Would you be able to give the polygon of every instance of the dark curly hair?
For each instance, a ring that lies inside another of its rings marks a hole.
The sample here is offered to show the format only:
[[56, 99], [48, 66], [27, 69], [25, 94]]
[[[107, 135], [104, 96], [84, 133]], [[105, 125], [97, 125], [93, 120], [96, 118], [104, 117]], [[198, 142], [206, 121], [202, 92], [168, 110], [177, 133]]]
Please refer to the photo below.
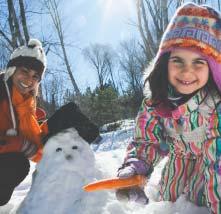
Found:
[[166, 52], [168, 53], [163, 54], [160, 58], [155, 64], [149, 76], [145, 79], [144, 86], [149, 82], [149, 86], [151, 93], [151, 99], [153, 106], [155, 106], [163, 102], [167, 102], [168, 92], [168, 61], [170, 56], [170, 52]]

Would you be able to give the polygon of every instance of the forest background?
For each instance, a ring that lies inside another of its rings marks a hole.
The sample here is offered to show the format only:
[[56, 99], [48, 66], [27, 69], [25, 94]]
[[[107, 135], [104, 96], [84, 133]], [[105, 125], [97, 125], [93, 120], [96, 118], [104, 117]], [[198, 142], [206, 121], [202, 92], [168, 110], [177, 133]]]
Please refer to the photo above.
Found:
[[[88, 3], [87, 11], [93, 8], [90, 5], [97, 2], [103, 5], [105, 9], [109, 8], [114, 4], [125, 8], [129, 6], [135, 15], [132, 19], [125, 16], [125, 24], [131, 28], [133, 33], [120, 40], [119, 44], [114, 46], [101, 40], [97, 42], [92, 41], [88, 44], [79, 41], [79, 36], [81, 32], [71, 31], [69, 26], [73, 23], [73, 18], [69, 15], [65, 14], [64, 5], [72, 4], [74, 0], [41, 0], [37, 1], [23, 0], [0, 0], [0, 65], [1, 69], [5, 69], [11, 53], [17, 46], [27, 44], [30, 38], [37, 38], [41, 41], [46, 52], [48, 65], [44, 79], [41, 84], [39, 90], [38, 105], [46, 110], [48, 117], [54, 113], [59, 107], [71, 101], [77, 103], [86, 115], [99, 126], [108, 123], [123, 119], [134, 118], [143, 99], [143, 92], [144, 72], [153, 59], [156, 53], [163, 33], [177, 7], [188, 1], [178, 0], [78, 0], [76, 6], [80, 7], [82, 2]], [[197, 0], [192, 2], [200, 4], [207, 4], [215, 8], [220, 12], [221, 4], [220, 0]], [[91, 35], [96, 34], [96, 30], [92, 25]], [[83, 15], [80, 21], [85, 22]], [[121, 35], [116, 34], [113, 39]], [[93, 80], [93, 84], [90, 84], [90, 80]], [[83, 77], [85, 82], [82, 86]], [[125, 15], [121, 11], [121, 16]], [[106, 26], [111, 29], [112, 26]], [[104, 13], [109, 12], [104, 10]]]

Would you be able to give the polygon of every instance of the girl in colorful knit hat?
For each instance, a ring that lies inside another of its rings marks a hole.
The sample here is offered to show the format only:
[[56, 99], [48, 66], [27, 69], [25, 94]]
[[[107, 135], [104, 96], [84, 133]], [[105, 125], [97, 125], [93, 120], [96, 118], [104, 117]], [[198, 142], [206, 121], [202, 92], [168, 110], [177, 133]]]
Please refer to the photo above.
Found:
[[[215, 10], [205, 5], [201, 6], [191, 3], [187, 3], [179, 8], [169, 24], [164, 34], [151, 72], [145, 81], [145, 89], [150, 89], [151, 94], [150, 98], [144, 98], [136, 119], [136, 124], [133, 141], [129, 143], [126, 156], [123, 164], [118, 171], [119, 178], [126, 178], [138, 174], [150, 177], [154, 168], [164, 157], [168, 158], [162, 173], [161, 180], [159, 184], [159, 200], [171, 201], [175, 202], [181, 194], [185, 194], [186, 198], [190, 201], [199, 206], [207, 206], [211, 213], [221, 214], [221, 208], [221, 95], [221, 17]], [[142, 187], [134, 187], [116, 191], [116, 195], [119, 200], [132, 200], [144, 204], [148, 204], [148, 199]]]
[[10, 199], [15, 187], [21, 183], [24, 178], [28, 175], [30, 166], [29, 161], [39, 162], [41, 160], [43, 147], [48, 138], [57, 133], [63, 130], [71, 127], [75, 128], [83, 139], [89, 143], [93, 142], [99, 135], [98, 127], [93, 124], [87, 117], [83, 115], [75, 103], [70, 103], [57, 110], [52, 117], [45, 121], [39, 126], [38, 119], [42, 120], [45, 115], [44, 111], [37, 108], [36, 98], [38, 87], [46, 68], [46, 57], [40, 41], [31, 38], [27, 46], [18, 47], [12, 54], [8, 63], [7, 68], [4, 72], [0, 74], [0, 206], [6, 204]]

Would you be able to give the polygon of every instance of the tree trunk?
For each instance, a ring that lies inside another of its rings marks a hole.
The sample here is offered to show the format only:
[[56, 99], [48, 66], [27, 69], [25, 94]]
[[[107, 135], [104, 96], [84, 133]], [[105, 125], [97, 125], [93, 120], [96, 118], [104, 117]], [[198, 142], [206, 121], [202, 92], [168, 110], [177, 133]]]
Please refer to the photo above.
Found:
[[66, 50], [64, 44], [63, 38], [64, 37], [60, 38], [61, 45], [64, 57], [65, 64], [69, 75], [75, 91], [77, 96], [80, 96], [81, 94], [76, 82], [74, 77], [72, 73], [72, 72], [68, 59], [66, 52]]
[[[147, 36], [145, 34], [142, 24], [142, 18], [144, 18], [143, 12], [145, 12], [144, 8], [142, 7], [143, 3], [143, 1], [141, 0], [137, 0], [137, 10], [138, 26], [139, 30], [144, 46], [143, 46], [145, 49], [146, 58], [149, 59], [153, 58], [154, 54], [151, 49], [150, 44], [148, 41]], [[145, 24], [143, 24], [147, 27], [145, 27], [147, 34], [151, 35], [148, 31], [148, 23], [146, 19], [145, 20]], [[150, 41], [152, 38], [150, 35]], [[153, 45], [153, 40], [152, 43]]]
[[23, 28], [24, 35], [26, 43], [26, 45], [29, 41], [29, 39], [30, 39], [27, 25], [26, 20], [24, 5], [23, 0], [19, 0], [20, 9], [21, 19], [22, 24]]
[[55, 0], [44, 0], [45, 4], [49, 12], [55, 27], [58, 35], [58, 37], [60, 41], [61, 46], [64, 59], [64, 62], [66, 66], [68, 74], [71, 80], [71, 82], [74, 88], [75, 92], [77, 96], [81, 95], [81, 94], [76, 82], [71, 69], [67, 55], [66, 50], [64, 43], [64, 39], [62, 29], [62, 27], [59, 14], [58, 11], [58, 6]]
[[22, 35], [20, 31], [20, 27], [19, 24], [14, 7], [13, 0], [7, 0], [8, 5], [9, 19], [9, 24], [12, 37], [13, 50], [14, 49], [18, 46], [17, 40], [19, 43], [19, 47], [20, 45], [24, 45], [24, 41], [22, 37]]
[[18, 45], [17, 43], [15, 31], [13, 23], [13, 11], [12, 13], [13, 9], [13, 4], [12, 0], [7, 0], [8, 8], [9, 18], [8, 16], [9, 25], [11, 33], [12, 41], [12, 48], [14, 49], [19, 46]]

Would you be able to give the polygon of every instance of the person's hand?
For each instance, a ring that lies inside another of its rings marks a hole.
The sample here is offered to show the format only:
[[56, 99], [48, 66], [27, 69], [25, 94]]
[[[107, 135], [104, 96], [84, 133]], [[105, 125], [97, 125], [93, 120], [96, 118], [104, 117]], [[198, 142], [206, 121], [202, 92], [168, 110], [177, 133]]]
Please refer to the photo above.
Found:
[[[122, 167], [119, 168], [117, 176], [122, 179], [134, 176], [135, 175], [143, 175], [147, 176], [151, 174], [152, 170], [152, 168], [147, 165], [144, 161], [133, 158], [132, 158], [130, 159], [129, 159], [124, 163]], [[133, 201], [142, 204], [148, 204], [149, 200], [146, 195], [143, 187], [139, 187], [138, 186], [134, 187], [126, 188], [122, 189], [118, 189], [116, 192], [116, 196], [119, 201]]]
[[145, 205], [146, 204], [148, 204], [149, 200], [146, 195], [143, 189], [144, 188], [138, 187], [132, 187], [130, 188], [118, 189], [116, 192], [116, 196], [119, 201], [125, 201], [123, 202], [133, 201], [137, 203]]
[[21, 151], [24, 155], [26, 157], [29, 159], [33, 157], [37, 152], [38, 150], [38, 146], [35, 144], [25, 139], [24, 139], [22, 143]]

